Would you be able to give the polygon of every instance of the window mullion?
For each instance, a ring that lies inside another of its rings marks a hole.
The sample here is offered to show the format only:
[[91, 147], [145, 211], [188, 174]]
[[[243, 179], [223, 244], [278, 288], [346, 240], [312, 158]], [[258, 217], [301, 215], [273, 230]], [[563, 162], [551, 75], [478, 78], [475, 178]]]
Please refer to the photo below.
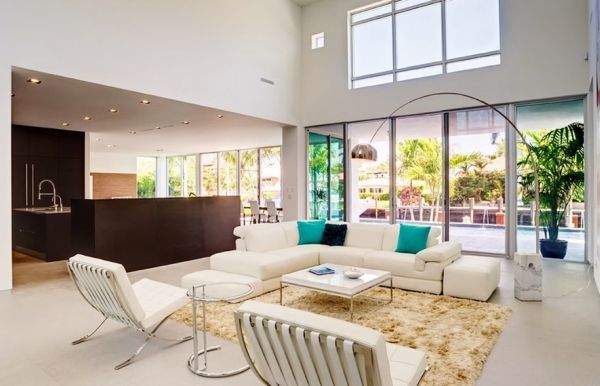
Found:
[[442, 45], [442, 73], [445, 74], [447, 73], [446, 66], [447, 57], [446, 40], [446, 0], [442, 0], [441, 3], [441, 11]]

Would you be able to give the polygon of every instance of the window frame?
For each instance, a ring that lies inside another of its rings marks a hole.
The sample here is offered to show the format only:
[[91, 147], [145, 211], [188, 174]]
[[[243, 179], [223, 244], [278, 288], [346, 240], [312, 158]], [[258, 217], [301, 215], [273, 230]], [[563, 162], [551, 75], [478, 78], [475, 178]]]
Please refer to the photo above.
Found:
[[[397, 9], [397, 4], [399, 0], [384, 0], [348, 12], [348, 51], [350, 54], [348, 59], [349, 77], [349, 89], [361, 88], [370, 86], [354, 87], [355, 82], [371, 78], [380, 77], [387, 75], [392, 75], [392, 81], [377, 84], [385, 84], [421, 78], [419, 77], [398, 80], [396, 75], [409, 71], [437, 66], [441, 66], [443, 71], [439, 74], [426, 76], [436, 76], [460, 71], [462, 70], [447, 72], [447, 64], [466, 61], [473, 59], [495, 56], [501, 56], [502, 37], [499, 33], [499, 49], [491, 51], [448, 59], [447, 54], [446, 11], [446, 0], [432, 0], [428, 1], [404, 8]], [[442, 60], [438, 61], [405, 67], [397, 68], [396, 20], [396, 15], [413, 11], [420, 8], [429, 6], [440, 3], [441, 13]], [[364, 75], [354, 76], [354, 70], [353, 66], [354, 56], [354, 39], [353, 27], [391, 16], [392, 26], [392, 46], [393, 66], [392, 70], [385, 71]], [[391, 11], [355, 22], [351, 21], [353, 16], [391, 3]], [[500, 18], [500, 1], [496, 0], [499, 4], [499, 13], [498, 17]], [[489, 66], [483, 66], [475, 68], [483, 68]]]

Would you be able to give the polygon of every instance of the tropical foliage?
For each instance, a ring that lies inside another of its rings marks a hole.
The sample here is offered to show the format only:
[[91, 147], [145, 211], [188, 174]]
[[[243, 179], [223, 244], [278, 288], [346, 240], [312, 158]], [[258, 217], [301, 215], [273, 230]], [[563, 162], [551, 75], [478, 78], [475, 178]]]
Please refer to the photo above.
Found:
[[574, 196], [582, 196], [584, 187], [584, 127], [582, 123], [573, 123], [567, 126], [553, 130], [543, 135], [535, 132], [527, 134], [530, 145], [522, 159], [518, 163], [520, 170], [520, 177], [519, 182], [523, 189], [524, 198], [531, 200], [534, 196], [534, 182], [535, 174], [533, 170], [537, 170], [540, 192], [540, 209], [548, 209], [542, 211], [540, 221], [543, 226], [546, 238], [553, 240], [558, 240], [559, 227], [568, 206]]
[[[436, 210], [439, 206], [441, 198], [442, 188], [442, 158], [441, 143], [436, 139], [429, 138], [427, 139], [411, 139], [400, 142], [397, 146], [397, 151], [399, 163], [398, 172], [399, 176], [403, 177], [409, 180], [412, 187], [415, 180], [423, 181], [426, 185], [428, 192], [425, 198], [431, 202]], [[434, 211], [430, 211], [430, 221], [435, 220]]]

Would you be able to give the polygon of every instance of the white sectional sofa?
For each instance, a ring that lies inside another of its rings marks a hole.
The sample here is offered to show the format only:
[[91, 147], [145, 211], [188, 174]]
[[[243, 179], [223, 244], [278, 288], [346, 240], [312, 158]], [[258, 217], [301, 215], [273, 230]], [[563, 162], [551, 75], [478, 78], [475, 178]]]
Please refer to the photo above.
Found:
[[[437, 294], [442, 293], [443, 269], [461, 256], [461, 245], [456, 242], [440, 242], [441, 228], [431, 228], [426, 249], [416, 254], [399, 253], [395, 252], [399, 233], [399, 225], [354, 223], [349, 223], [344, 246], [331, 246], [316, 244], [298, 245], [299, 235], [296, 221], [282, 223], [253, 225], [236, 227], [233, 234], [240, 238], [236, 240], [236, 250], [215, 254], [210, 259], [211, 272], [222, 272], [249, 277], [250, 281], [261, 282], [253, 296], [277, 289], [281, 275], [320, 264], [333, 263], [351, 266], [384, 270], [392, 273], [394, 287]], [[200, 278], [191, 276], [183, 279], [182, 284], [187, 287], [196, 282]], [[203, 278], [205, 282], [209, 275], [205, 273]]]

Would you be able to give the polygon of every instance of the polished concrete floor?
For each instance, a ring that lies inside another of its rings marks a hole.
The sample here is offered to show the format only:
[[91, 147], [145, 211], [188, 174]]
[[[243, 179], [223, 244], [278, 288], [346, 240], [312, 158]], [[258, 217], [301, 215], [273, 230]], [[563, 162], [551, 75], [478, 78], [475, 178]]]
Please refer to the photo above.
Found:
[[[258, 385], [256, 378], [249, 372], [227, 379], [205, 379], [194, 375], [186, 368], [186, 361], [192, 350], [191, 342], [173, 346], [159, 341], [152, 342], [134, 364], [118, 371], [113, 370], [113, 366], [128, 357], [144, 339], [141, 335], [112, 322], [105, 326], [96, 337], [80, 345], [72, 346], [70, 342], [89, 332], [101, 321], [101, 317], [82, 300], [66, 274], [64, 262], [36, 264], [34, 260], [20, 258], [15, 267], [16, 287], [11, 291], [0, 292], [0, 385], [64, 385], [75, 386], [98, 385]], [[545, 300], [541, 303], [522, 303], [513, 298], [511, 263], [503, 262], [501, 285], [490, 301], [509, 305], [514, 312], [486, 364], [477, 385], [545, 385], [600, 386], [600, 297], [586, 265], [546, 260], [544, 280]], [[132, 281], [145, 277], [177, 284], [184, 273], [207, 268], [207, 259], [130, 273]], [[210, 357], [210, 368], [216, 370], [235, 367], [243, 363], [243, 358], [237, 346], [213, 337], [209, 342], [222, 344], [223, 350]], [[190, 328], [168, 321], [163, 328], [163, 334], [176, 337], [190, 334]]]

